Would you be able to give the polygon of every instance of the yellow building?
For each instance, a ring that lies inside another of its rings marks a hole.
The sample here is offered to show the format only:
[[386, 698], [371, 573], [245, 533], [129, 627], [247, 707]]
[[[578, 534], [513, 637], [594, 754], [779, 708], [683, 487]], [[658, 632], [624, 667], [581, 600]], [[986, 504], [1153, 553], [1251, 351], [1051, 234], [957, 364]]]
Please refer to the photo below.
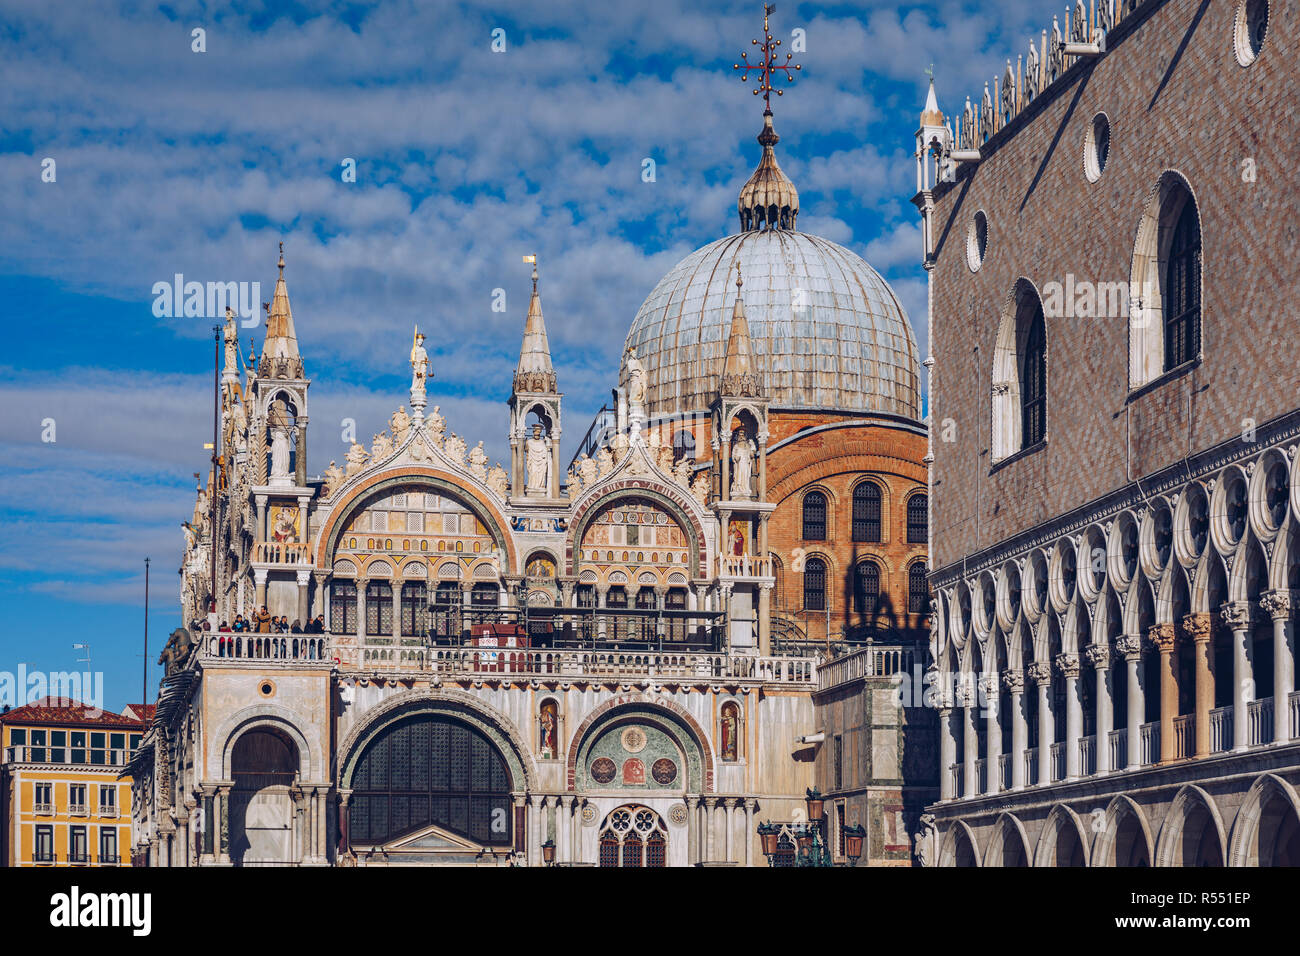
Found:
[[0, 737], [3, 747], [0, 769], [0, 848], [0, 857], [6, 866], [130, 866], [131, 780], [118, 778], [146, 729], [141, 707], [128, 708], [124, 715], [98, 710], [68, 698], [48, 698], [0, 714]]

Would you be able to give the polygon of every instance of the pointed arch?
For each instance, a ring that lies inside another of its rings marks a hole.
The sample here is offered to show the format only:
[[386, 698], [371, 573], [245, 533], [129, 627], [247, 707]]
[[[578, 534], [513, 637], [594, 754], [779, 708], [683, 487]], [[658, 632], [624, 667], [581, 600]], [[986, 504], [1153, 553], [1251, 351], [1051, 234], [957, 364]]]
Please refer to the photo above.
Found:
[[1226, 855], [1225, 830], [1221, 815], [1212, 797], [1203, 789], [1194, 785], [1186, 785], [1178, 791], [1165, 815], [1157, 842], [1155, 865], [1161, 867], [1184, 866], [1223, 866]]
[[979, 847], [972, 829], [964, 820], [956, 820], [949, 828], [945, 834], [939, 857], [939, 867], [978, 867], [982, 865]]
[[1103, 824], [1093, 844], [1091, 866], [1150, 866], [1154, 855], [1154, 845], [1149, 824], [1142, 810], [1136, 802], [1126, 795], [1120, 794], [1112, 799], [1105, 812]]
[[[1300, 865], [1300, 859], [1293, 857], [1288, 860], [1279, 858], [1280, 838], [1287, 832], [1296, 833], [1300, 825], [1300, 800], [1294, 787], [1276, 774], [1268, 773], [1256, 778], [1247, 792], [1234, 820], [1226, 864], [1233, 867], [1253, 866]], [[1265, 839], [1261, 845], [1261, 837], [1274, 836], [1272, 841]], [[1292, 842], [1300, 842], [1299, 836]]]
[[991, 830], [988, 844], [983, 856], [983, 865], [990, 867], [1028, 867], [1032, 860], [1030, 844], [1022, 822], [1012, 813], [1005, 811], [998, 816]]
[[1039, 867], [1088, 866], [1088, 836], [1082, 820], [1074, 810], [1063, 804], [1057, 804], [1050, 811], [1040, 834], [1033, 865]]
[[1043, 441], [1047, 433], [1047, 332], [1043, 301], [1036, 286], [1022, 276], [1016, 282], [1004, 306], [996, 339], [991, 381], [992, 393], [992, 462], [996, 463]]

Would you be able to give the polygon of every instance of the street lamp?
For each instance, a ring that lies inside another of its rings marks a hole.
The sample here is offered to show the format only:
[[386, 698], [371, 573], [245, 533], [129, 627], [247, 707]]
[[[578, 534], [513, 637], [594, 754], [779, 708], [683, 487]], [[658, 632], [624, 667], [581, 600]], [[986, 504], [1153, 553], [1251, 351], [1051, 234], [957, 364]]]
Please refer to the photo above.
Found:
[[546, 866], [554, 866], [556, 846], [554, 840], [547, 840], [541, 847], [542, 851], [543, 861]]
[[[789, 830], [795, 841], [796, 853], [793, 865], [800, 867], [831, 867], [836, 865], [831, 855], [825, 833], [825, 799], [816, 787], [806, 790], [807, 823], [790, 825]], [[772, 866], [779, 848], [781, 827], [769, 822], [759, 825], [758, 830], [762, 851]], [[845, 854], [854, 866], [861, 856], [865, 831], [861, 826], [844, 827]]]

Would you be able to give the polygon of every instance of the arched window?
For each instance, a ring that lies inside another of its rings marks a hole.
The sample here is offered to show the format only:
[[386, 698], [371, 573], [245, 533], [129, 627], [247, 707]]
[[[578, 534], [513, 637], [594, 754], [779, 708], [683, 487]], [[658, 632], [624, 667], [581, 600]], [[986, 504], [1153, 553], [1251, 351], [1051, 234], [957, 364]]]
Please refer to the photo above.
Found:
[[423, 636], [425, 624], [425, 610], [427, 602], [427, 588], [425, 582], [407, 582], [402, 585], [401, 598], [401, 613], [402, 635], [410, 637]]
[[915, 494], [908, 500], [907, 511], [907, 543], [928, 543], [928, 494]]
[[1197, 211], [1194, 203], [1189, 201], [1184, 204], [1175, 228], [1164, 276], [1165, 314], [1165, 351], [1164, 370], [1169, 371], [1196, 358], [1200, 350], [1200, 331], [1201, 239]]
[[357, 634], [357, 588], [354, 580], [334, 580], [331, 585], [330, 622], [330, 629], [333, 633], [344, 634]]
[[1017, 283], [1007, 311], [1003, 315], [998, 333], [992, 378], [992, 413], [991, 451], [994, 464], [1044, 440], [1047, 426], [1047, 350], [1044, 305], [1037, 291], [1027, 280], [1021, 279]]
[[854, 488], [852, 504], [852, 533], [854, 542], [880, 542], [882, 533], [881, 524], [881, 492], [879, 486], [870, 481], [862, 481]]
[[1185, 180], [1175, 172], [1164, 173], [1140, 220], [1134, 251], [1130, 285], [1134, 298], [1129, 304], [1130, 388], [1138, 388], [1200, 357], [1202, 345], [1201, 282], [1203, 268], [1201, 227], [1197, 205]]
[[424, 715], [406, 718], [382, 730], [358, 759], [351, 783], [349, 822], [352, 841], [359, 846], [380, 845], [431, 824], [485, 845], [506, 846], [512, 845], [512, 779], [502, 753], [480, 731], [446, 716]]
[[1021, 448], [1028, 448], [1042, 441], [1046, 433], [1046, 350], [1045, 319], [1041, 301], [1037, 301], [1029, 320], [1020, 370], [1022, 421], [1022, 433]]
[[386, 581], [372, 581], [367, 584], [365, 595], [366, 633], [370, 635], [389, 636], [393, 633], [393, 593], [391, 584]]
[[854, 586], [854, 612], [866, 615], [874, 615], [878, 609], [881, 583], [879, 566], [873, 561], [863, 561], [856, 564]]
[[805, 495], [802, 505], [802, 535], [804, 540], [819, 541], [826, 541], [827, 517], [827, 498], [822, 492], [812, 491]]
[[927, 579], [928, 569], [925, 562], [918, 562], [909, 567], [908, 580], [908, 612], [914, 614], [924, 614], [929, 612], [930, 594]]
[[599, 846], [599, 866], [606, 867], [666, 868], [666, 830], [660, 817], [655, 811], [643, 806], [629, 805], [615, 809], [607, 816], [601, 830]]
[[826, 609], [826, 564], [821, 558], [808, 558], [804, 564], [804, 609], [820, 611]]

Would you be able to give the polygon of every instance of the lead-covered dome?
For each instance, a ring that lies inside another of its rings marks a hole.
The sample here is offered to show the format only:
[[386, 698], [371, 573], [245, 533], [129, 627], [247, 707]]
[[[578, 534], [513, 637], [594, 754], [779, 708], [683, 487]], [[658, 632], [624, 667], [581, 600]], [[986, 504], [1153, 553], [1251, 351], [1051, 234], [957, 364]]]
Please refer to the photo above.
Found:
[[742, 232], [706, 245], [678, 263], [655, 287], [640, 308], [628, 334], [624, 350], [633, 349], [646, 371], [646, 404], [649, 415], [705, 410], [718, 392], [734, 299], [737, 264], [744, 278], [743, 297], [754, 353], [771, 407], [882, 413], [920, 420], [920, 373], [915, 339], [905, 311], [889, 284], [862, 258], [834, 242], [794, 230], [799, 195], [775, 160], [774, 147], [778, 141], [768, 110], [758, 140], [764, 151], [757, 170], [741, 191], [739, 205]]
[[886, 413], [920, 420], [920, 377], [916, 343], [904, 309], [888, 283], [864, 259], [827, 239], [782, 229], [751, 230], [713, 242], [682, 260], [657, 284], [640, 308], [626, 339], [646, 370], [646, 402], [649, 415], [706, 409], [719, 388], [735, 291], [736, 263], [744, 276], [743, 297], [754, 351], [772, 407]]

